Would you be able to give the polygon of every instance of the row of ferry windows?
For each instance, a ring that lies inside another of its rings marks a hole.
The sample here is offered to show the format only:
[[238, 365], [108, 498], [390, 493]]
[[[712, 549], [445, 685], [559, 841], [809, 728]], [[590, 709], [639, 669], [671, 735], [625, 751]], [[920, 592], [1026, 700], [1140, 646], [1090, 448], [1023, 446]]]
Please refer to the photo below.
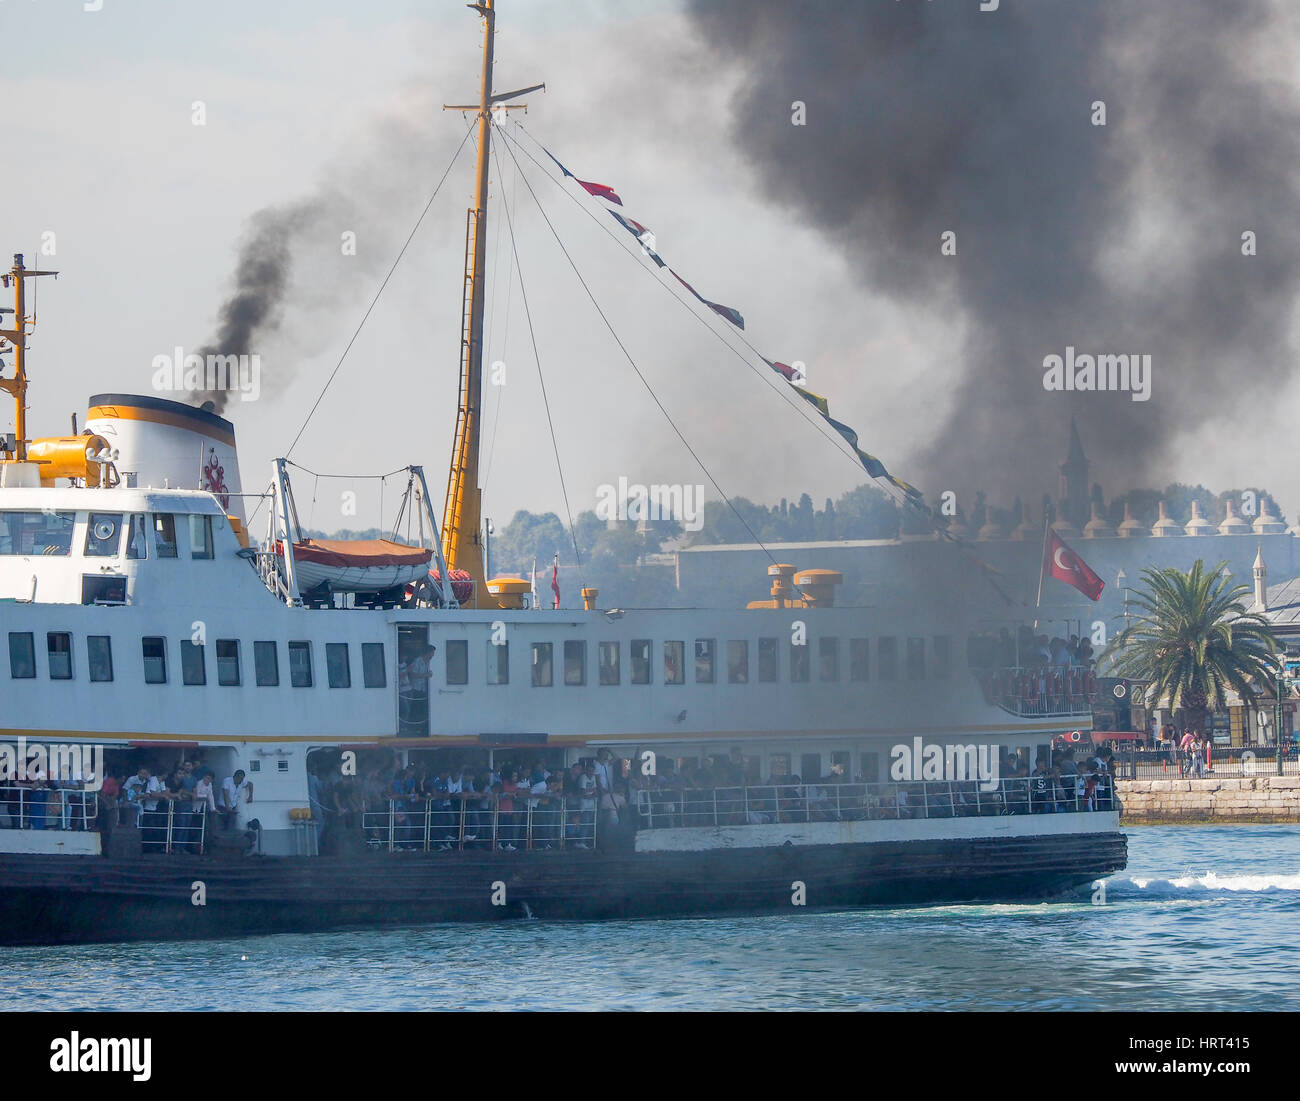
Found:
[[[751, 640], [725, 640], [725, 666], [720, 668], [718, 640], [694, 639], [693, 649], [694, 683], [711, 684], [725, 676], [728, 684], [747, 684], [755, 673], [760, 684], [780, 681], [781, 638], [758, 638], [755, 669], [751, 662]], [[951, 637], [906, 638], [900, 666], [899, 638], [886, 636], [875, 640], [876, 677], [883, 681], [906, 680], [947, 679], [951, 670]], [[786, 643], [789, 680], [796, 683], [810, 682], [814, 663], [821, 683], [841, 680], [842, 653], [841, 638], [824, 636], [809, 644]], [[564, 685], [579, 686], [587, 684], [587, 641], [570, 639], [562, 644], [562, 676]], [[553, 686], [555, 678], [555, 648], [552, 642], [530, 643], [530, 676], [533, 687]], [[687, 681], [686, 642], [673, 640], [662, 642], [662, 684], [679, 686]], [[653, 683], [654, 641], [633, 639], [629, 645], [629, 683], [648, 684]], [[622, 645], [618, 640], [597, 643], [599, 685], [617, 685], [623, 682]], [[872, 645], [869, 638], [847, 639], [847, 670], [850, 681], [863, 682], [871, 679]], [[468, 684], [468, 641], [448, 640], [446, 658], [446, 684]], [[509, 643], [487, 643], [486, 678], [488, 684], [509, 684]]]
[[[89, 513], [82, 553], [87, 557], [117, 557], [125, 553], [127, 560], [144, 560], [151, 556], [158, 558], [178, 558], [180, 548], [188, 544], [190, 559], [209, 560], [214, 558], [211, 515]], [[19, 556], [66, 556], [71, 554], [76, 513], [72, 512], [0, 511], [0, 555]]]
[[[214, 644], [217, 685], [238, 687], [244, 682], [239, 639], [217, 639]], [[73, 680], [73, 639], [69, 632], [50, 632], [45, 636], [49, 677], [54, 680]], [[115, 680], [111, 636], [91, 635], [86, 638], [87, 669], [90, 682], [110, 682]], [[181, 682], [187, 686], [208, 684], [207, 644], [181, 640], [179, 644]], [[32, 679], [36, 677], [35, 637], [32, 632], [9, 632], [11, 678]], [[149, 635], [141, 640], [145, 684], [166, 684], [169, 677], [166, 639]], [[279, 644], [274, 641], [254, 641], [253, 650], [255, 685], [277, 687], [280, 683]], [[311, 688], [315, 683], [311, 642], [291, 640], [288, 644], [289, 685]], [[332, 688], [350, 688], [353, 681], [348, 643], [325, 643], [327, 684]], [[384, 643], [361, 643], [362, 684], [369, 689], [386, 687]]]

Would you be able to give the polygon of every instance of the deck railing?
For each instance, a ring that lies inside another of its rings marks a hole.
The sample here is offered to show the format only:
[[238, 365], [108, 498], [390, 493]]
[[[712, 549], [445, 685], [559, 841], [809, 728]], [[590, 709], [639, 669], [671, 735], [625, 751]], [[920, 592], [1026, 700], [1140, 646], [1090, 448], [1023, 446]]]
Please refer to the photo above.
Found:
[[184, 799], [159, 799], [157, 808], [152, 811], [146, 810], [137, 803], [127, 804], [136, 808], [136, 823], [139, 828], [143, 852], [164, 852], [170, 854], [176, 852], [203, 853], [207, 835], [207, 804], [201, 802], [196, 805]]
[[700, 789], [664, 787], [637, 791], [635, 802], [640, 828], [704, 827], [790, 823], [948, 818], [1013, 814], [1072, 813], [1119, 809], [1109, 777], [1101, 777], [1091, 785], [1075, 776], [1054, 778], [1030, 776], [1001, 779], [992, 790], [983, 790], [977, 781], [939, 781], [881, 784], [783, 784], [730, 788]]
[[1049, 665], [1037, 667], [1009, 667], [971, 670], [979, 681], [989, 702], [1019, 716], [1088, 716], [1097, 697], [1097, 683], [1095, 674], [1085, 667]]
[[0, 828], [35, 830], [94, 830], [99, 808], [97, 793], [84, 790], [13, 785], [0, 787]]
[[482, 806], [486, 796], [472, 793], [465, 797], [455, 796], [447, 800], [416, 798], [388, 799], [385, 808], [368, 810], [361, 815], [362, 830], [371, 849], [391, 851], [438, 851], [484, 849], [506, 851], [573, 848], [595, 849], [597, 827], [596, 796], [572, 797], [516, 794], [513, 811], [502, 811], [495, 799], [490, 806]]

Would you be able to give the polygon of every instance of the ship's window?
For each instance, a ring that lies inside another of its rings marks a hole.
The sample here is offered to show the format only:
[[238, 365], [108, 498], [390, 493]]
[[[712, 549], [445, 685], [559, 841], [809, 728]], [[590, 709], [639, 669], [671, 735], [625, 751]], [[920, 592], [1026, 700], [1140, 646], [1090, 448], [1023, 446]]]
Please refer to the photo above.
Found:
[[925, 643], [923, 638], [910, 637], [907, 641], [906, 666], [907, 680], [920, 680], [925, 678]]
[[792, 638], [790, 648], [791, 681], [797, 683], [807, 683], [810, 678], [810, 665], [809, 648], [805, 641], [797, 642]]
[[277, 645], [275, 641], [254, 641], [255, 682], [257, 686], [279, 686], [278, 658]]
[[41, 555], [70, 555], [75, 514], [70, 512], [44, 513], [36, 511], [32, 512], [0, 512], [0, 555], [36, 556]]
[[90, 682], [113, 682], [113, 672], [110, 636], [102, 636], [90, 635], [87, 639], [87, 649], [89, 673]]
[[170, 514], [153, 514], [153, 521], [156, 556], [160, 558], [177, 558], [178, 554], [175, 527], [175, 517]]
[[807, 784], [816, 784], [821, 778], [821, 753], [803, 753], [800, 758], [800, 770], [799, 775], [802, 781]]
[[310, 641], [289, 641], [288, 646], [291, 686], [296, 688], [313, 687], [313, 674]]
[[180, 643], [183, 685], [199, 686], [206, 684], [206, 674], [205, 645], [193, 642], [189, 639], [182, 639]]
[[880, 778], [879, 763], [879, 754], [875, 752], [861, 752], [860, 757], [860, 773], [863, 777], [865, 783], [871, 784], [878, 782]]
[[490, 685], [504, 685], [509, 683], [509, 641], [503, 641], [499, 644], [489, 640], [487, 644], [487, 673], [486, 682]]
[[749, 678], [748, 645], [747, 640], [729, 640], [727, 644], [728, 672], [728, 682], [733, 684], [740, 683], [747, 683]]
[[348, 643], [326, 643], [327, 679], [329, 688], [351, 688]]
[[108, 574], [83, 575], [81, 601], [82, 605], [105, 604], [121, 605], [126, 603], [126, 577], [122, 575]]
[[697, 639], [694, 644], [695, 664], [695, 683], [714, 683], [715, 677], [715, 658], [716, 644], [714, 639]]
[[33, 632], [9, 632], [9, 647], [11, 674], [12, 679], [35, 679], [36, 669]]
[[938, 679], [945, 679], [949, 677], [951, 669], [951, 636], [933, 636], [933, 644], [932, 657], [934, 677]]
[[631, 684], [647, 684], [651, 682], [652, 640], [633, 639], [630, 646]]
[[142, 646], [145, 680], [149, 684], [163, 684], [167, 683], [165, 647], [165, 640], [160, 637], [143, 637]]
[[567, 640], [564, 644], [564, 684], [571, 686], [581, 686], [586, 684], [586, 640]]
[[363, 683], [366, 688], [386, 688], [386, 665], [383, 643], [362, 643]]
[[72, 679], [71, 635], [66, 632], [47, 632], [47, 653], [49, 665], [49, 675], [51, 679], [62, 680]]
[[89, 513], [84, 554], [88, 557], [113, 557], [119, 554], [123, 526], [121, 514], [98, 513]]
[[239, 686], [241, 682], [241, 676], [239, 652], [239, 641], [231, 639], [218, 639], [215, 643], [218, 680], [219, 686]]
[[850, 643], [850, 666], [851, 680], [857, 682], [867, 681], [869, 677], [870, 662], [869, 657], [869, 640], [865, 638], [851, 638]]
[[667, 685], [679, 685], [684, 684], [684, 641], [665, 641], [663, 650], [664, 664], [663, 682]]
[[834, 682], [839, 680], [839, 655], [838, 638], [824, 636], [819, 638], [819, 680], [823, 682]]
[[771, 753], [769, 757], [769, 778], [774, 781], [780, 781], [789, 777], [791, 756], [789, 753]]
[[446, 684], [451, 685], [468, 685], [468, 641], [453, 639], [446, 642]]
[[189, 518], [191, 558], [205, 560], [214, 559], [211, 516], [203, 515], [191, 515]]
[[129, 560], [143, 560], [147, 558], [148, 549], [147, 520], [144, 514], [134, 514], [129, 517], [126, 555]]
[[879, 639], [877, 646], [877, 655], [879, 676], [882, 681], [892, 681], [897, 679], [898, 667], [898, 660], [897, 639], [892, 636], [884, 636]]
[[601, 641], [599, 645], [599, 684], [604, 685], [617, 685], [621, 683], [620, 643], [616, 641]]
[[852, 779], [851, 770], [851, 752], [846, 750], [832, 751], [830, 755], [832, 776], [842, 778], [842, 782], [846, 782]]
[[774, 682], [779, 679], [778, 661], [779, 639], [775, 638], [759, 638], [758, 643], [758, 678], [760, 682], [767, 683]]
[[553, 644], [549, 642], [533, 642], [531, 646], [531, 682], [533, 687], [549, 687], [553, 685]]

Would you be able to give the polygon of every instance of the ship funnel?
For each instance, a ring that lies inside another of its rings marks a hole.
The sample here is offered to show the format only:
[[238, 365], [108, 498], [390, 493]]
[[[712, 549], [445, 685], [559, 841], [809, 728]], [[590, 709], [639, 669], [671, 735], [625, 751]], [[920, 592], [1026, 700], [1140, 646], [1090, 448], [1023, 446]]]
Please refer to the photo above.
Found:
[[199, 489], [214, 492], [226, 513], [243, 522], [244, 514], [234, 424], [216, 413], [175, 401], [152, 396], [111, 393], [91, 396], [85, 422], [86, 430], [106, 441], [95, 458], [107, 452], [113, 457], [124, 484], [141, 487]]

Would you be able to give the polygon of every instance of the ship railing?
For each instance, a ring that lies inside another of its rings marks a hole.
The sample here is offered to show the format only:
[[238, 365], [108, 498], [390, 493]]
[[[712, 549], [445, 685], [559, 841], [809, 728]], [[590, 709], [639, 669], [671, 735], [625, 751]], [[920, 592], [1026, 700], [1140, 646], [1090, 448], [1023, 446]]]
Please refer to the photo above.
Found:
[[783, 823], [834, 822], [926, 819], [1048, 813], [1083, 813], [1119, 809], [1109, 777], [1098, 780], [1091, 790], [1071, 775], [1053, 784], [1049, 777], [1009, 777], [985, 784], [978, 781], [931, 781], [879, 784], [808, 783], [762, 785], [731, 788], [657, 788], [636, 790], [634, 802], [642, 829], [738, 826]]
[[0, 787], [0, 828], [32, 830], [93, 830], [99, 813], [98, 795], [94, 792], [70, 788], [53, 788], [13, 785]]
[[1096, 677], [1088, 669], [1078, 666], [1050, 666], [1028, 667], [1012, 666], [972, 670], [980, 682], [987, 701], [1015, 715], [1027, 717], [1070, 716], [1088, 715], [1097, 697]]
[[158, 797], [156, 803], [155, 810], [149, 810], [139, 803], [133, 804], [143, 852], [186, 853], [203, 854], [207, 836], [207, 806], [205, 802], [196, 803], [181, 799], [166, 799]]
[[388, 800], [384, 808], [368, 810], [361, 815], [362, 829], [370, 849], [393, 851], [503, 850], [508, 851], [595, 849], [597, 825], [597, 797], [572, 797], [517, 794], [511, 811], [501, 810], [498, 802], [478, 793], [463, 793], [444, 798], [408, 797]]

